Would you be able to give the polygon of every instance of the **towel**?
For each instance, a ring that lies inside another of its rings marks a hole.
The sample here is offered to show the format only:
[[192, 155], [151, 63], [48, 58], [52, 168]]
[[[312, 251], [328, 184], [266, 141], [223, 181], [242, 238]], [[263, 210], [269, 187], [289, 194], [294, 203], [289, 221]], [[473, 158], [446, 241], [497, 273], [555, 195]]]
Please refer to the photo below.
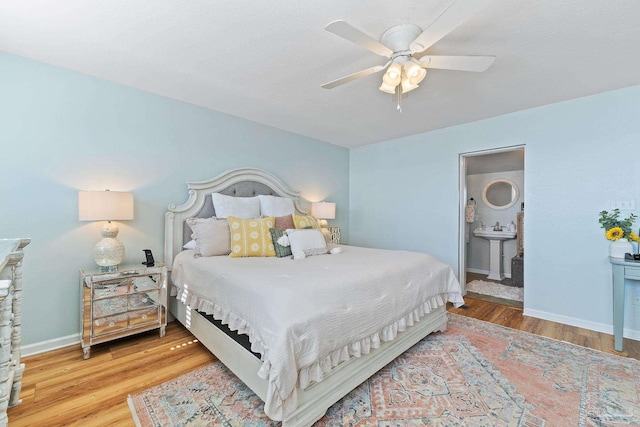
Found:
[[468, 204], [466, 207], [465, 212], [466, 222], [469, 223], [473, 223], [475, 220], [475, 205]]

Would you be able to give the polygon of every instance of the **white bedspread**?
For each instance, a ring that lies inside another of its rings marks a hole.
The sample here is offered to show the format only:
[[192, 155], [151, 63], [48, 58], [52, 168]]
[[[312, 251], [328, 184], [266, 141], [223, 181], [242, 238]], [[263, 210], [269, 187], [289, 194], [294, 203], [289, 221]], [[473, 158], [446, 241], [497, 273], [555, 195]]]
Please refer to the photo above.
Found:
[[178, 298], [189, 306], [213, 315], [234, 330], [249, 335], [253, 350], [262, 354], [262, 366], [258, 374], [269, 382], [266, 405], [265, 413], [274, 420], [281, 420], [297, 407], [296, 386], [304, 389], [313, 382], [322, 380], [323, 374], [344, 360], [366, 354], [382, 342], [395, 339], [397, 335], [433, 309], [451, 301], [456, 307], [462, 305], [461, 289], [451, 267], [426, 254], [412, 252], [371, 249], [343, 245], [342, 254], [314, 256], [299, 261], [286, 258], [232, 258], [224, 256], [193, 258], [193, 251], [184, 251], [175, 258], [172, 274], [173, 284], [178, 288]]

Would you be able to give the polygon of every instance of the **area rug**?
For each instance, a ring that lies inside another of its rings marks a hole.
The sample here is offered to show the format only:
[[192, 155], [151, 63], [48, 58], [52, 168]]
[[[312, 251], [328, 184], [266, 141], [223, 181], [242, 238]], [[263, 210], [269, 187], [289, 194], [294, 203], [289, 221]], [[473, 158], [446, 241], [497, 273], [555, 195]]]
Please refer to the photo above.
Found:
[[[430, 335], [392, 362], [331, 407], [316, 426], [367, 426], [390, 427], [443, 426], [525, 426], [530, 427], [549, 426], [640, 426], [640, 362], [453, 314], [449, 314], [450, 321], [447, 331]], [[279, 426], [264, 415], [261, 401], [242, 383], [218, 362], [130, 397], [129, 404], [138, 427], [192, 426]]]
[[524, 298], [524, 288], [504, 285], [498, 283], [479, 280], [473, 280], [465, 285], [466, 291], [512, 300], [523, 302]]

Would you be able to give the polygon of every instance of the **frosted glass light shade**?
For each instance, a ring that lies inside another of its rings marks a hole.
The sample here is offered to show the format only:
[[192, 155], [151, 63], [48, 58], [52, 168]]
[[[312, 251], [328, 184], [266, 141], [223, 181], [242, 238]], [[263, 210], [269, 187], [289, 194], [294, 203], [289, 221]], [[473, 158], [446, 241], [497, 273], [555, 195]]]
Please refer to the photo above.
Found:
[[379, 89], [380, 90], [387, 93], [392, 94], [392, 95], [396, 93], [396, 86], [387, 85], [384, 81], [383, 82]]
[[426, 70], [419, 65], [413, 62], [407, 62], [404, 66], [404, 71], [402, 79], [402, 92], [406, 93], [417, 88], [419, 83], [425, 78], [426, 74]]
[[387, 70], [383, 76], [382, 80], [382, 84], [379, 89], [382, 91], [392, 94], [395, 93], [395, 88], [401, 81], [402, 67], [398, 64], [394, 62]]
[[311, 207], [312, 215], [319, 219], [335, 219], [335, 207], [336, 207], [335, 203], [325, 202], [314, 202]]

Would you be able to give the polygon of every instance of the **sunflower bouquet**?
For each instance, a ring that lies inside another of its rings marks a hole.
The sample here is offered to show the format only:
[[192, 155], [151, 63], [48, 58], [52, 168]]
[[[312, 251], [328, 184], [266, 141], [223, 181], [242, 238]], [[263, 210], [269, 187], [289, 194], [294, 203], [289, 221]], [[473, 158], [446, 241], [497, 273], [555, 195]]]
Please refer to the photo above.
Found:
[[631, 228], [637, 217], [633, 213], [628, 217], [624, 219], [620, 219], [620, 210], [616, 208], [610, 214], [606, 211], [601, 211], [599, 221], [601, 227], [605, 229], [605, 235], [608, 240], [616, 241], [621, 238], [625, 238], [631, 241], [638, 242], [640, 241], [640, 237], [633, 232]]

